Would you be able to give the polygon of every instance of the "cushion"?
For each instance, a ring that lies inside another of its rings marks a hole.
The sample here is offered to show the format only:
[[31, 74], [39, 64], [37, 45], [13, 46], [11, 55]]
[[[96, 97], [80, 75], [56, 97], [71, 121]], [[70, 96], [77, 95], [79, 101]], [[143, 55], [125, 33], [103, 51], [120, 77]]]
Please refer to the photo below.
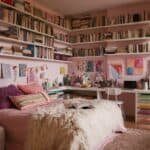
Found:
[[10, 96], [11, 101], [12, 101], [17, 108], [22, 110], [24, 109], [33, 108], [33, 107], [42, 105], [47, 104], [49, 100], [45, 94], [46, 93], [40, 92], [42, 93], [32, 94], [27, 95], [15, 96]]
[[6, 87], [1, 87], [0, 90], [0, 109], [9, 108], [15, 108], [15, 107], [11, 101], [9, 100], [9, 96], [14, 96], [23, 95], [23, 92], [18, 89], [15, 85], [10, 85]]
[[36, 83], [32, 84], [24, 85], [18, 85], [18, 88], [24, 92], [26, 94], [34, 94], [42, 92], [43, 90], [42, 86]]

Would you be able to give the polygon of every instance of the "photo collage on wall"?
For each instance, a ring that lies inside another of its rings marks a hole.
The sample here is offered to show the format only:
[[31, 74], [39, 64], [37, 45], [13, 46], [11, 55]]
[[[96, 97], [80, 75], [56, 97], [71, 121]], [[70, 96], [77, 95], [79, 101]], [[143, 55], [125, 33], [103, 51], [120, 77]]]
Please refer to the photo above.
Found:
[[116, 63], [111, 63], [113, 64], [109, 64], [109, 77], [112, 79], [117, 80], [122, 78], [123, 72], [123, 68], [122, 64]]
[[141, 57], [137, 58], [128, 58], [127, 61], [127, 66], [126, 71], [127, 75], [142, 75], [143, 73], [144, 65], [143, 58], [139, 58]]
[[91, 60], [87, 60], [85, 61], [82, 60], [74, 62], [75, 64], [76, 70], [81, 73], [86, 72], [90, 72], [88, 73], [92, 72], [90, 73], [95, 72], [100, 72], [98, 73], [104, 72], [104, 60], [96, 60], [98, 61]]

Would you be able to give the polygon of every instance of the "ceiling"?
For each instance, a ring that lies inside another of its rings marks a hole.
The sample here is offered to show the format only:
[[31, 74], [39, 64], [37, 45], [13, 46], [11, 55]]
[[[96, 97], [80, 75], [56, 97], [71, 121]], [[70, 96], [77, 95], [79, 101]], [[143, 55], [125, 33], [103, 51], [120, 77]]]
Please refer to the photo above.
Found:
[[[132, 3], [145, 1], [143, 0], [36, 0], [34, 1], [38, 1], [49, 8], [62, 14], [67, 15], [71, 15], [85, 12], [90, 11], [96, 10], [100, 10], [117, 6]], [[148, 1], [150, 0], [146, 0]]]

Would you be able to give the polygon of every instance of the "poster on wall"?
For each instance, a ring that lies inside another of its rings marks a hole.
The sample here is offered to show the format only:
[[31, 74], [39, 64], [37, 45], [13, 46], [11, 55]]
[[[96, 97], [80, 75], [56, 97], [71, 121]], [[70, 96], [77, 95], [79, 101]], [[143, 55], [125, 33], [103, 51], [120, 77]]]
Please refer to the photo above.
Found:
[[65, 75], [66, 74], [65, 67], [61, 66], [63, 67], [60, 67], [60, 75]]
[[27, 65], [25, 64], [19, 64], [19, 77], [26, 77], [26, 75]]
[[127, 66], [126, 71], [127, 75], [142, 75], [143, 73], [144, 64], [143, 63], [143, 58], [128, 58], [127, 61]]
[[35, 83], [39, 82], [39, 79], [37, 74], [36, 73], [35, 68], [28, 68], [27, 71], [27, 83]]
[[86, 61], [86, 72], [94, 72], [94, 65], [93, 61]]
[[85, 61], [78, 61], [76, 62], [77, 70], [77, 71], [81, 72], [80, 73], [85, 71]]
[[101, 73], [105, 72], [104, 71], [104, 61], [100, 60], [99, 60], [95, 62], [95, 71]]
[[9, 79], [11, 78], [11, 65], [9, 64], [2, 64], [1, 68], [2, 67], [1, 69], [2, 73], [2, 78]]
[[123, 73], [123, 69], [122, 64], [109, 64], [109, 77], [112, 79], [116, 80], [121, 79]]

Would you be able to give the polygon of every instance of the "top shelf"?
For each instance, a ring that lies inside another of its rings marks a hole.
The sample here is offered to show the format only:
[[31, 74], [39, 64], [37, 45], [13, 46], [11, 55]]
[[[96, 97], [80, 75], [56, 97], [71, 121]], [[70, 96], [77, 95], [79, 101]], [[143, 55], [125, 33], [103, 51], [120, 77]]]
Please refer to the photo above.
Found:
[[55, 28], [68, 32], [72, 32], [72, 33], [76, 32], [89, 31], [101, 29], [113, 28], [122, 27], [128, 26], [143, 25], [150, 24], [150, 20], [135, 22], [121, 24], [117, 24], [104, 26], [99, 26], [86, 28], [80, 29], [74, 29], [72, 30], [59, 25], [55, 24], [44, 19], [34, 15], [30, 13], [19, 9], [15, 7], [0, 1], [0, 5], [5, 6], [5, 7], [10, 8], [24, 14], [32, 17], [45, 23], [49, 24]]
[[78, 29], [73, 29], [72, 32], [77, 32], [88, 31], [102, 29], [112, 28], [123, 27], [128, 26], [143, 25], [150, 24], [150, 21], [148, 20], [146, 21], [132, 22], [130, 23], [118, 24], [103, 26], [99, 26], [86, 28]]
[[24, 14], [30, 16], [43, 22], [49, 24], [55, 28], [57, 28], [64, 31], [68, 32], [72, 31], [71, 30], [62, 26], [55, 24], [44, 19], [34, 15], [30, 13], [19, 9], [15, 7], [0, 1], [0, 5], [4, 6], [5, 7], [10, 8]]

